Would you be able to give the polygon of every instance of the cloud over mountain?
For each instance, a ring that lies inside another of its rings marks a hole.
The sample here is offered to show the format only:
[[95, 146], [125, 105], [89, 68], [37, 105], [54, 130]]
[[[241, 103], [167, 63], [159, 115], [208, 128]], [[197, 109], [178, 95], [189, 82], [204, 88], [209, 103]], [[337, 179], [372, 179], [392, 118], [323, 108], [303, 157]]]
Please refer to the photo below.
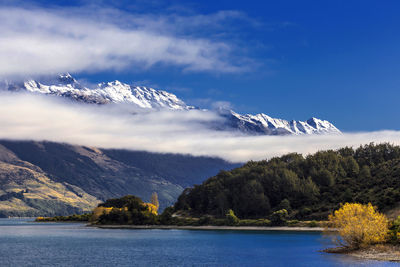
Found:
[[391, 142], [400, 145], [400, 131], [387, 131], [360, 133], [346, 133], [339, 135], [283, 136], [244, 136], [229, 132], [213, 131], [206, 127], [204, 123], [219, 119], [215, 113], [195, 110], [185, 111], [173, 111], [163, 110], [156, 112], [145, 112], [138, 117], [129, 113], [129, 107], [110, 105], [101, 106], [72, 103], [68, 100], [53, 97], [11, 93], [0, 93], [0, 138], [5, 138], [23, 140], [45, 140], [108, 148], [121, 148], [159, 152], [185, 153], [195, 155], [203, 155], [218, 156], [233, 161], [259, 160], [291, 152], [310, 153], [323, 149], [333, 149], [345, 146], [355, 146], [371, 142]]

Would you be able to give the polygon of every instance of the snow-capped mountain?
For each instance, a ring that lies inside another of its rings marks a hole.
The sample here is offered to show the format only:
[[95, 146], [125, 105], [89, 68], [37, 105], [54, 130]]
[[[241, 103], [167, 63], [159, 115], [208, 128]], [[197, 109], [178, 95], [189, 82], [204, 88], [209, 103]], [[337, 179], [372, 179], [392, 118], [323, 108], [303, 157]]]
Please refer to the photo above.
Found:
[[146, 87], [129, 85], [116, 80], [112, 82], [98, 84], [96, 88], [92, 89], [83, 86], [69, 74], [63, 74], [53, 79], [48, 79], [43, 81], [31, 80], [26, 81], [22, 84], [10, 83], [7, 86], [9, 90], [26, 90], [30, 92], [37, 93], [61, 96], [88, 103], [102, 104], [113, 103], [129, 103], [141, 108], [167, 108], [177, 110], [192, 109], [193, 107], [187, 105], [173, 94], [164, 91]]
[[233, 129], [237, 129], [245, 133], [267, 135], [288, 135], [292, 134], [297, 135], [324, 134], [335, 134], [340, 133], [340, 130], [336, 128], [333, 124], [328, 121], [315, 118], [311, 118], [306, 121], [294, 121], [296, 120], [288, 121], [286, 120], [273, 118], [267, 115], [262, 113], [254, 115], [249, 114], [243, 115], [237, 113], [231, 110], [220, 110], [219, 113], [226, 118], [227, 123], [225, 127]]
[[[173, 94], [168, 92], [147, 87], [130, 85], [116, 80], [116, 81], [98, 84], [95, 88], [88, 88], [84, 86], [76, 80], [69, 74], [63, 74], [54, 78], [42, 80], [30, 80], [18, 83], [12, 82], [5, 82], [5, 89], [13, 91], [18, 91], [22, 90], [30, 92], [51, 95], [66, 97], [78, 101], [91, 104], [124, 103], [133, 105], [139, 108], [151, 109], [190, 110], [196, 108], [188, 105]], [[237, 113], [232, 110], [222, 109], [216, 111], [225, 120], [208, 126], [214, 129], [228, 131], [237, 131], [251, 135], [300, 135], [323, 134], [337, 134], [341, 132], [331, 123], [325, 120], [321, 120], [316, 118], [312, 118], [306, 121], [290, 121], [273, 118], [263, 113], [254, 115], [249, 114], [243, 115]]]

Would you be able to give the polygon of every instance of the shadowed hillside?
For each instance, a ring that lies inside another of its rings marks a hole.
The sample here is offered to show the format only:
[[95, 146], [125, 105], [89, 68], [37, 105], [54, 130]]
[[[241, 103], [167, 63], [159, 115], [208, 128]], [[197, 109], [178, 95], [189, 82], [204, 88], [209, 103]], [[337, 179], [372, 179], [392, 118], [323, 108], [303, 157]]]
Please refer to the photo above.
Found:
[[222, 169], [230, 169], [237, 166], [216, 158], [128, 151], [124, 150], [107, 150], [49, 142], [13, 141], [1, 140], [0, 147], [0, 215], [7, 216], [17, 216], [64, 215], [88, 211], [97, 205], [99, 201], [130, 194], [136, 195], [145, 200], [149, 200], [152, 192], [158, 192], [161, 209], [174, 203], [184, 187], [202, 182], [206, 178]]

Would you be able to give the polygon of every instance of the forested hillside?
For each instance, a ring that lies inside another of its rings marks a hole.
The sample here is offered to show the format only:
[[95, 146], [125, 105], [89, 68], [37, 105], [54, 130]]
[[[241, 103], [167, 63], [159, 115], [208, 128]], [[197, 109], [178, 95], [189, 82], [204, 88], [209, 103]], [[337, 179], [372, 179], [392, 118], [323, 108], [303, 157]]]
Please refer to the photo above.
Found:
[[175, 211], [185, 211], [195, 215], [203, 215], [207, 214], [224, 217], [228, 210], [232, 209], [239, 218], [262, 218], [268, 216], [275, 211], [286, 209], [289, 213], [289, 217], [296, 219], [326, 219], [328, 214], [339, 207], [340, 203], [349, 202], [371, 203], [376, 206], [382, 211], [386, 211], [396, 206], [400, 200], [400, 147], [387, 144], [370, 144], [355, 149], [345, 148], [334, 151], [322, 151], [305, 157], [299, 154], [291, 154], [257, 162], [250, 161], [242, 167], [229, 171], [222, 171], [202, 184], [186, 190], [182, 193], [175, 205]]

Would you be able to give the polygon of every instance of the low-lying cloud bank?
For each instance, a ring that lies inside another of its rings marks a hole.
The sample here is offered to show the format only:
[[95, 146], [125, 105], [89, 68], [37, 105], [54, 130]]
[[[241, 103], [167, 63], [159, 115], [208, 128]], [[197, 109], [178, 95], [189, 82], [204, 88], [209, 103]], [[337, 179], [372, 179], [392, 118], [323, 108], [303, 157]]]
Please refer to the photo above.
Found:
[[204, 125], [208, 122], [220, 120], [218, 116], [212, 112], [195, 111], [183, 112], [172, 111], [144, 112], [137, 114], [138, 110], [133, 110], [128, 106], [117, 106], [113, 105], [101, 106], [88, 105], [73, 103], [67, 100], [54, 97], [30, 95], [15, 93], [0, 93], [0, 139], [30, 140], [44, 140], [107, 148], [119, 148], [157, 152], [163, 152], [182, 153], [196, 155], [218, 156], [231, 161], [240, 162], [265, 159], [291, 152], [296, 152], [305, 154], [327, 149], [335, 149], [346, 146], [356, 146], [372, 142], [389, 142], [395, 144], [400, 144], [400, 131], [384, 131], [357, 133], [345, 133], [341, 135], [297, 136], [244, 136], [237, 134], [210, 130]]

